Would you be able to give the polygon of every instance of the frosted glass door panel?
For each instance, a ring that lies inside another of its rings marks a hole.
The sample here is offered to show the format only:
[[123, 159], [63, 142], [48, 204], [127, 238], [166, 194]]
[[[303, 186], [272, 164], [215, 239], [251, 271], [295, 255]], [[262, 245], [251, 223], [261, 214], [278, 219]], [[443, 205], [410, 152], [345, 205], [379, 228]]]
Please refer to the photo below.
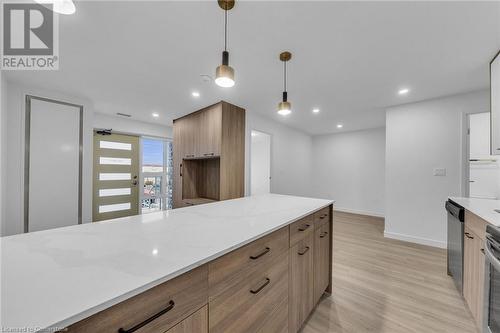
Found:
[[29, 142], [29, 190], [28, 213], [28, 232], [79, 224], [79, 199], [80, 190], [79, 186], [80, 148], [80, 107], [44, 101], [36, 99], [31, 99]]

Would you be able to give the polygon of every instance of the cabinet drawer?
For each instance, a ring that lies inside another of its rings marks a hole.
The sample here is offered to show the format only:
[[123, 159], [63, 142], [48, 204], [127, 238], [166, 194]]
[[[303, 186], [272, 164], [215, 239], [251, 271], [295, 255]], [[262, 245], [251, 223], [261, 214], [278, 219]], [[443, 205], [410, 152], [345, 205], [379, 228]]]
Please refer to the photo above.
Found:
[[330, 220], [330, 206], [328, 206], [314, 213], [314, 224], [316, 228], [321, 227], [322, 225]]
[[179, 323], [165, 333], [208, 333], [208, 307], [206, 304], [205, 306]]
[[208, 271], [206, 265], [193, 270], [133, 297], [70, 326], [65, 332], [90, 333], [103, 333], [118, 332], [120, 328], [128, 330], [146, 321], [160, 312], [165, 313], [133, 332], [136, 333], [157, 333], [166, 331], [203, 306], [207, 303], [208, 284], [207, 279]]
[[263, 326], [270, 325], [271, 316], [284, 300], [288, 301], [288, 253], [285, 252], [269, 261], [266, 266], [255, 270], [244, 279], [209, 302], [209, 329], [210, 333], [227, 332], [235, 333], [242, 332], [259, 332]]
[[208, 275], [209, 285], [209, 298], [212, 299], [224, 291], [233, 287], [248, 276], [252, 270], [261, 267], [271, 260], [279, 256], [288, 250], [288, 245], [289, 237], [288, 226], [269, 235], [255, 241], [247, 245], [209, 263], [209, 271]]
[[313, 215], [309, 215], [295, 222], [290, 225], [290, 246], [292, 246], [298, 242], [306, 237], [314, 228]]
[[480, 238], [485, 241], [486, 228], [487, 222], [476, 215], [466, 210], [465, 213], [465, 226], [467, 227], [473, 232]]

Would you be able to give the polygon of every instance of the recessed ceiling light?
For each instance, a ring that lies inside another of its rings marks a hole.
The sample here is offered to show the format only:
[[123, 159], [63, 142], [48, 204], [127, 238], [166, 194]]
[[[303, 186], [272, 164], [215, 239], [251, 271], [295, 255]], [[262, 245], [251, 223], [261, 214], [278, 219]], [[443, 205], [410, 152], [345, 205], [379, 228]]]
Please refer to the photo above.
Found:
[[398, 92], [399, 95], [404, 95], [408, 93], [409, 91], [409, 89], [407, 88], [403, 88], [405, 89], [400, 89]]
[[337, 128], [340, 128], [338, 129], [343, 128], [343, 124], [337, 124]]
[[160, 115], [156, 112], [153, 112], [152, 115], [153, 117], [158, 118], [159, 116]]
[[314, 113], [318, 113], [321, 111], [317, 108], [315, 108], [311, 111]]
[[194, 91], [191, 93], [193, 97], [200, 97], [200, 93], [196, 91]]

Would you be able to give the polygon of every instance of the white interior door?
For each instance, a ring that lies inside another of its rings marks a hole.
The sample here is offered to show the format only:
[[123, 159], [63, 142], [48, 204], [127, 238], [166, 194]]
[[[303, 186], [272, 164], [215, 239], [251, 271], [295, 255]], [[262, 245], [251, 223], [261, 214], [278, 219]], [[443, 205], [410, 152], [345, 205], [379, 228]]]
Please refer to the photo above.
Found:
[[499, 156], [494, 156], [490, 155], [490, 112], [485, 113], [469, 114], [469, 197], [495, 199], [500, 196], [500, 177]]
[[266, 193], [270, 193], [271, 169], [271, 136], [265, 133], [253, 130], [252, 129], [251, 136], [251, 173], [250, 177], [251, 185], [251, 195], [254, 195]]
[[37, 231], [81, 223], [81, 147], [82, 139], [81, 134], [82, 107], [28, 96], [26, 112], [26, 138], [28, 145], [26, 151], [27, 168], [25, 172], [25, 232]]

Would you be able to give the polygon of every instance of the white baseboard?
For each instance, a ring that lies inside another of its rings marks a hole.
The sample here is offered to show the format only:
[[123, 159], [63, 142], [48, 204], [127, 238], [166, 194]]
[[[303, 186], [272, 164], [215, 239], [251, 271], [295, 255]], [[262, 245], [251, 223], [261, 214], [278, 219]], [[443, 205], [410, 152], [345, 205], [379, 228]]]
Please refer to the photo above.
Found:
[[384, 231], [384, 237], [409, 242], [425, 245], [439, 248], [443, 248], [445, 249], [447, 248], [447, 244], [446, 242], [430, 239], [412, 236], [396, 233]]
[[384, 214], [366, 211], [361, 210], [357, 210], [348, 208], [338, 207], [334, 205], [333, 209], [334, 211], [338, 211], [348, 213], [363, 215], [372, 216], [376, 217], [385, 218]]

